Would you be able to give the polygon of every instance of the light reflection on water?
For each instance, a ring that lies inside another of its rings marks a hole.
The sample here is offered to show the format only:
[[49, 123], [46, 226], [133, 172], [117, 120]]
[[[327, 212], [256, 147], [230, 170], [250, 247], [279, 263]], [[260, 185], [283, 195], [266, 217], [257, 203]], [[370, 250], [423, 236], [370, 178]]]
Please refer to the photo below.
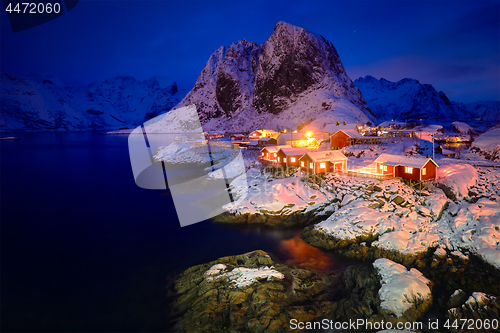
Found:
[[333, 262], [332, 258], [322, 251], [308, 244], [298, 236], [293, 238], [280, 241], [280, 247], [289, 258], [285, 261], [288, 265], [300, 267], [300, 268], [313, 269], [319, 271], [329, 271], [333, 266]]

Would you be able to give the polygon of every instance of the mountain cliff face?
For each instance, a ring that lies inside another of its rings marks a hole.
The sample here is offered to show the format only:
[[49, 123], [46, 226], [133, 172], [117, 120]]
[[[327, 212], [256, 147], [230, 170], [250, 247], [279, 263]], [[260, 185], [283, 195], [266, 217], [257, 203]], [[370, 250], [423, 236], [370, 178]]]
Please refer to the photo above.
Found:
[[375, 114], [380, 122], [388, 120], [408, 120], [423, 119], [427, 122], [438, 121], [472, 121], [480, 118], [487, 122], [499, 123], [500, 119], [500, 115], [499, 110], [500, 102], [481, 102], [466, 104], [452, 101], [442, 92], [437, 92], [432, 85], [419, 83], [417, 80], [405, 78], [397, 82], [392, 82], [382, 78], [379, 80], [371, 76], [368, 76], [355, 80], [354, 83], [361, 91], [370, 108]]
[[310, 122], [326, 112], [328, 121], [366, 122], [374, 119], [359, 90], [355, 87], [345, 71], [335, 48], [329, 41], [304, 29], [279, 21], [268, 40], [262, 45], [242, 40], [227, 47], [221, 47], [210, 56], [194, 87], [176, 107], [178, 108], [192, 104], [196, 105], [203, 127], [207, 130], [219, 129], [229, 131], [243, 131], [263, 127], [274, 129], [295, 128], [300, 124]]
[[175, 83], [161, 77], [154, 77], [142, 82], [128, 76], [119, 76], [108, 80], [92, 83], [86, 87], [80, 88], [71, 87], [54, 78], [27, 78], [15, 77], [4, 73], [1, 77], [0, 122], [0, 130], [80, 130], [131, 127], [142, 124], [146, 120], [152, 118], [163, 112], [168, 111], [180, 101], [183, 95]]

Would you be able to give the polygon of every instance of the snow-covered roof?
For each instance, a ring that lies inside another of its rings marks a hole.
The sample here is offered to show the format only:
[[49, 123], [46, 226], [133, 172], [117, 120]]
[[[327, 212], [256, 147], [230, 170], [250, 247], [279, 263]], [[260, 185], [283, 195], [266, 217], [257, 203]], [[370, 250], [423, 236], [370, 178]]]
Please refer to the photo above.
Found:
[[279, 133], [277, 132], [272, 130], [268, 130], [263, 129], [259, 130], [256, 130], [251, 133], [258, 132], [265, 136], [265, 135], [274, 134], [272, 135], [277, 134]]
[[340, 131], [341, 131], [348, 135], [349, 137], [354, 138], [365, 138], [365, 136], [364, 136], [360, 133], [354, 129], [341, 129], [333, 134], [333, 135]]
[[248, 145], [257, 146], [258, 145], [258, 141], [256, 140], [252, 141], [251, 141], [246, 144]]
[[244, 136], [244, 134], [233, 134], [230, 136]]
[[262, 141], [266, 142], [272, 139], [275, 140], [277, 139], [270, 137], [265, 137], [260, 139], [257, 141]]
[[279, 145], [275, 146], [269, 146], [262, 149], [261, 151], [265, 150], [270, 153], [275, 153], [279, 151], [280, 149], [285, 148], [293, 148], [289, 145]]
[[282, 148], [280, 149], [286, 156], [293, 155], [303, 155], [309, 151], [311, 150], [307, 148]]
[[397, 156], [399, 155], [381, 154], [374, 162], [386, 165], [396, 166], [400, 165], [418, 168], [422, 168], [429, 160], [433, 162], [437, 167], [439, 165], [430, 158], [417, 157]]
[[341, 151], [337, 150], [332, 150], [334, 151], [308, 151], [305, 155], [309, 156], [313, 162], [324, 161], [330, 161], [347, 160], [347, 158]]
[[287, 141], [302, 140], [307, 140], [307, 136], [303, 133], [282, 133], [277, 137], [279, 138], [283, 138]]

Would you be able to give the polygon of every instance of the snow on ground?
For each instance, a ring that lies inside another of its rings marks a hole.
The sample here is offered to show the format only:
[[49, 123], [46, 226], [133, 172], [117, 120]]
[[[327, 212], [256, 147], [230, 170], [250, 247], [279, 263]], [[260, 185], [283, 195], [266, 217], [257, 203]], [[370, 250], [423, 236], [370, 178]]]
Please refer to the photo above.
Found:
[[418, 127], [413, 130], [420, 132], [418, 134], [418, 136], [423, 140], [432, 142], [432, 136], [437, 134], [439, 130], [440, 131], [443, 130], [443, 126], [439, 125], [426, 125], [428, 126]]
[[199, 116], [194, 104], [187, 106], [172, 110], [162, 115], [156, 117], [144, 123], [144, 131], [149, 134], [160, 133], [202, 133], [203, 131], [200, 122]]
[[396, 263], [388, 259], [383, 258], [375, 260], [373, 264], [381, 277], [381, 287], [379, 291], [379, 295], [381, 300], [381, 308], [392, 312], [399, 318], [406, 310], [410, 309], [415, 298], [422, 299], [427, 299], [431, 297], [431, 292], [428, 286], [430, 281], [423, 276], [421, 272], [413, 268], [408, 271], [404, 266]]
[[[440, 245], [452, 251], [469, 251], [475, 253], [494, 266], [500, 268], [500, 201], [497, 193], [500, 182], [500, 171], [489, 168], [486, 176], [481, 176], [472, 189], [482, 188], [482, 192], [476, 198], [477, 202], [469, 202], [474, 198], [465, 197], [454, 202], [449, 200], [441, 189], [431, 187], [431, 191], [424, 191], [421, 197], [416, 191], [397, 180], [380, 181], [371, 179], [342, 176], [330, 176], [328, 183], [337, 185], [333, 194], [340, 202], [330, 204], [332, 214], [324, 221], [317, 224], [314, 229], [338, 239], [363, 241], [370, 234], [379, 234], [379, 238], [372, 242], [372, 246], [407, 254], [414, 254], [427, 251], [428, 247]], [[382, 191], [368, 191], [367, 188], [376, 184]], [[445, 254], [442, 250], [439, 254]], [[455, 252], [454, 255], [461, 256]]]
[[388, 218], [393, 214], [386, 212], [379, 212], [374, 209], [367, 207], [369, 202], [360, 199], [350, 203], [342, 209], [335, 212], [326, 220], [316, 225], [315, 229], [327, 234], [332, 235], [336, 238], [341, 239], [353, 239], [362, 236], [367, 236], [378, 233], [383, 233], [388, 229], [395, 227], [395, 224]]
[[244, 174], [232, 181], [230, 185], [233, 196], [237, 200], [222, 207], [230, 213], [235, 214], [240, 214], [262, 212], [279, 215], [286, 215], [304, 209], [308, 210], [317, 208], [332, 199], [332, 194], [323, 189], [321, 190], [313, 189], [305, 183], [297, 176], [287, 178], [279, 179], [272, 178], [270, 174], [262, 173], [257, 169], [250, 169]]
[[454, 209], [445, 211], [436, 231], [440, 236], [440, 242], [452, 250], [469, 251], [475, 253], [500, 270], [500, 202], [492, 201], [486, 198], [481, 198], [475, 203], [469, 203], [465, 201], [461, 201]]
[[242, 156], [241, 151], [236, 158], [223, 167], [218, 168], [219, 165], [213, 167], [217, 169], [209, 174], [209, 177], [216, 179], [229, 178], [234, 178], [244, 173], [245, 171], [245, 163]]
[[474, 130], [471, 126], [466, 123], [458, 121], [456, 121], [451, 123], [451, 128], [454, 129], [460, 133], [465, 134], [469, 134], [469, 133], [474, 131]]
[[240, 151], [231, 148], [231, 143], [220, 141], [213, 141], [209, 142], [210, 147], [204, 145], [195, 147], [193, 141], [176, 141], [167, 146], [160, 146], [154, 156], [153, 156], [156, 161], [163, 161], [174, 164], [177, 163], [208, 163], [212, 161], [220, 161], [222, 160], [231, 161], [239, 155]]
[[493, 128], [477, 137], [473, 142], [471, 148], [475, 147], [490, 154], [497, 152], [497, 157], [500, 149], [500, 126], [496, 126], [498, 127]]
[[264, 266], [257, 268], [238, 267], [226, 273], [227, 266], [223, 264], [216, 264], [209, 269], [205, 274], [207, 281], [216, 281], [222, 279], [228, 279], [231, 288], [243, 288], [251, 285], [259, 280], [264, 280], [270, 281], [274, 278], [281, 279], [285, 278], [283, 274], [275, 270], [273, 266]]
[[474, 185], [477, 181], [478, 177], [478, 173], [475, 167], [467, 164], [452, 164], [439, 167], [437, 172], [438, 182], [446, 187], [458, 198], [468, 197], [468, 189]]
[[0, 140], [19, 140], [19, 138], [15, 137], [4, 137], [0, 138]]

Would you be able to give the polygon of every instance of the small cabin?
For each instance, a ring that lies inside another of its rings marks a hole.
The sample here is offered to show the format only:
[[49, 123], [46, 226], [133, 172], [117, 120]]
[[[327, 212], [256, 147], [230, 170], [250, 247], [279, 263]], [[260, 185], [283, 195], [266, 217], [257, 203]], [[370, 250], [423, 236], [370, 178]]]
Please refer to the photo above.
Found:
[[267, 137], [277, 138], [279, 134], [278, 132], [272, 130], [268, 130], [262, 129], [263, 130], [258, 130], [254, 131], [249, 134], [249, 139], [259, 139]]
[[241, 141], [245, 140], [245, 135], [241, 134], [233, 134], [230, 136], [230, 140], [233, 141]]
[[387, 175], [393, 175], [393, 177], [398, 177], [418, 181], [432, 179], [436, 179], [438, 165], [432, 158], [399, 156], [387, 154], [381, 154], [375, 161], [376, 169], [378, 174]]
[[277, 145], [277, 141], [275, 138], [269, 137], [263, 137], [265, 138], [258, 139], [258, 144], [256, 144], [260, 147], [270, 146], [273, 145]]
[[324, 173], [335, 172], [339, 172], [347, 170], [347, 157], [340, 151], [309, 151], [302, 156], [299, 160], [300, 164], [300, 170], [315, 174]]
[[282, 148], [291, 148], [291, 146], [285, 145], [281, 145], [279, 146], [272, 146], [264, 147], [261, 151], [261, 155], [258, 157], [264, 162], [273, 163], [277, 162], [277, 155], [278, 151]]
[[340, 149], [349, 146], [362, 143], [376, 143], [380, 141], [380, 138], [371, 136], [365, 136], [353, 129], [343, 129], [345, 130], [340, 130], [334, 133], [330, 137], [330, 149]]
[[306, 148], [282, 148], [278, 151], [277, 156], [277, 164], [282, 166], [291, 167], [299, 167], [299, 161], [300, 157], [310, 150]]

